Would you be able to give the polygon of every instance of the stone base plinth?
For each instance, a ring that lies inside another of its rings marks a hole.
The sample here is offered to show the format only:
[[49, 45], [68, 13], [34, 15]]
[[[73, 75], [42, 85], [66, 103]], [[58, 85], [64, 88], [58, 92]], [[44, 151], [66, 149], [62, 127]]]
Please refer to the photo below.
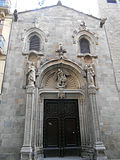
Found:
[[34, 160], [43, 160], [44, 157], [43, 152], [43, 148], [37, 147], [34, 149]]
[[103, 143], [104, 142], [96, 142], [94, 145], [94, 160], [108, 160], [107, 156], [105, 155], [105, 151], [106, 149]]
[[32, 147], [23, 146], [21, 150], [21, 160], [32, 160]]

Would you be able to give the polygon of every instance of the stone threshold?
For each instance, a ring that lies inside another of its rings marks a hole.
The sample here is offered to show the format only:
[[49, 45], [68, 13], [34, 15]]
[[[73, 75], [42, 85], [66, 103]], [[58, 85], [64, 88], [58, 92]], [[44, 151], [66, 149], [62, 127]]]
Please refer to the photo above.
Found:
[[76, 157], [61, 157], [63, 158], [59, 157], [51, 157], [47, 158], [38, 158], [38, 160], [90, 160], [90, 158], [86, 158]]

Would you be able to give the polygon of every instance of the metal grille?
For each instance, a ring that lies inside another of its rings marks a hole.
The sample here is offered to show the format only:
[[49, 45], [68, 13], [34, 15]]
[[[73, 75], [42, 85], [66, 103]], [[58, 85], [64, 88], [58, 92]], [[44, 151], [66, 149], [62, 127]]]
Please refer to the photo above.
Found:
[[90, 45], [88, 40], [84, 38], [83, 37], [80, 41], [80, 49], [81, 53], [90, 53]]
[[40, 50], [40, 38], [36, 35], [35, 35], [31, 37], [30, 40], [29, 50], [41, 51]]

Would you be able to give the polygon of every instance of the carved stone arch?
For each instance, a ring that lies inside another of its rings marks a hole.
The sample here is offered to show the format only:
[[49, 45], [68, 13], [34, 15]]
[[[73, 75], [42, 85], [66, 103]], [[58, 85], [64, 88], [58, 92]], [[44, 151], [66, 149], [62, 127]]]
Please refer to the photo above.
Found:
[[90, 51], [91, 55], [95, 55], [96, 47], [96, 46], [98, 43], [98, 37], [96, 37], [95, 33], [93, 33], [88, 30], [82, 30], [78, 32], [74, 35], [73, 34], [74, 39], [74, 43], [76, 43], [77, 47], [77, 53], [80, 53], [80, 39], [84, 38], [88, 40], [90, 44]]
[[52, 89], [56, 90], [57, 89], [56, 86], [56, 81], [54, 76], [55, 74], [58, 70], [59, 69], [61, 69], [63, 72], [68, 74], [67, 77], [67, 87], [63, 88], [66, 89], [71, 90], [69, 89], [76, 90], [83, 89], [86, 85], [86, 79], [84, 77], [85, 74], [83, 68], [80, 66], [79, 66], [75, 63], [71, 61], [62, 59], [60, 60], [53, 60], [46, 63], [41, 67], [39, 75], [39, 88], [46, 89]]
[[32, 28], [28, 29], [24, 35], [23, 35], [22, 39], [24, 40], [24, 44], [23, 51], [22, 51], [24, 54], [29, 52], [29, 40], [31, 36], [36, 35], [40, 38], [40, 51], [44, 52], [42, 51], [44, 51], [45, 42], [47, 42], [47, 34], [45, 33], [40, 29], [33, 27], [35, 28]]

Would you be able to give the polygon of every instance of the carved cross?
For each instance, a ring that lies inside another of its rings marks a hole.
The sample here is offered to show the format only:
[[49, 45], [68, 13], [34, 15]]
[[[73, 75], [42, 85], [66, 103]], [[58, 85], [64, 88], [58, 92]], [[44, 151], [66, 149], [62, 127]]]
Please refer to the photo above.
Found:
[[63, 50], [63, 46], [60, 42], [59, 47], [59, 49], [55, 51], [57, 52], [55, 53], [58, 53], [60, 58], [63, 58], [64, 53], [68, 52], [64, 49]]

